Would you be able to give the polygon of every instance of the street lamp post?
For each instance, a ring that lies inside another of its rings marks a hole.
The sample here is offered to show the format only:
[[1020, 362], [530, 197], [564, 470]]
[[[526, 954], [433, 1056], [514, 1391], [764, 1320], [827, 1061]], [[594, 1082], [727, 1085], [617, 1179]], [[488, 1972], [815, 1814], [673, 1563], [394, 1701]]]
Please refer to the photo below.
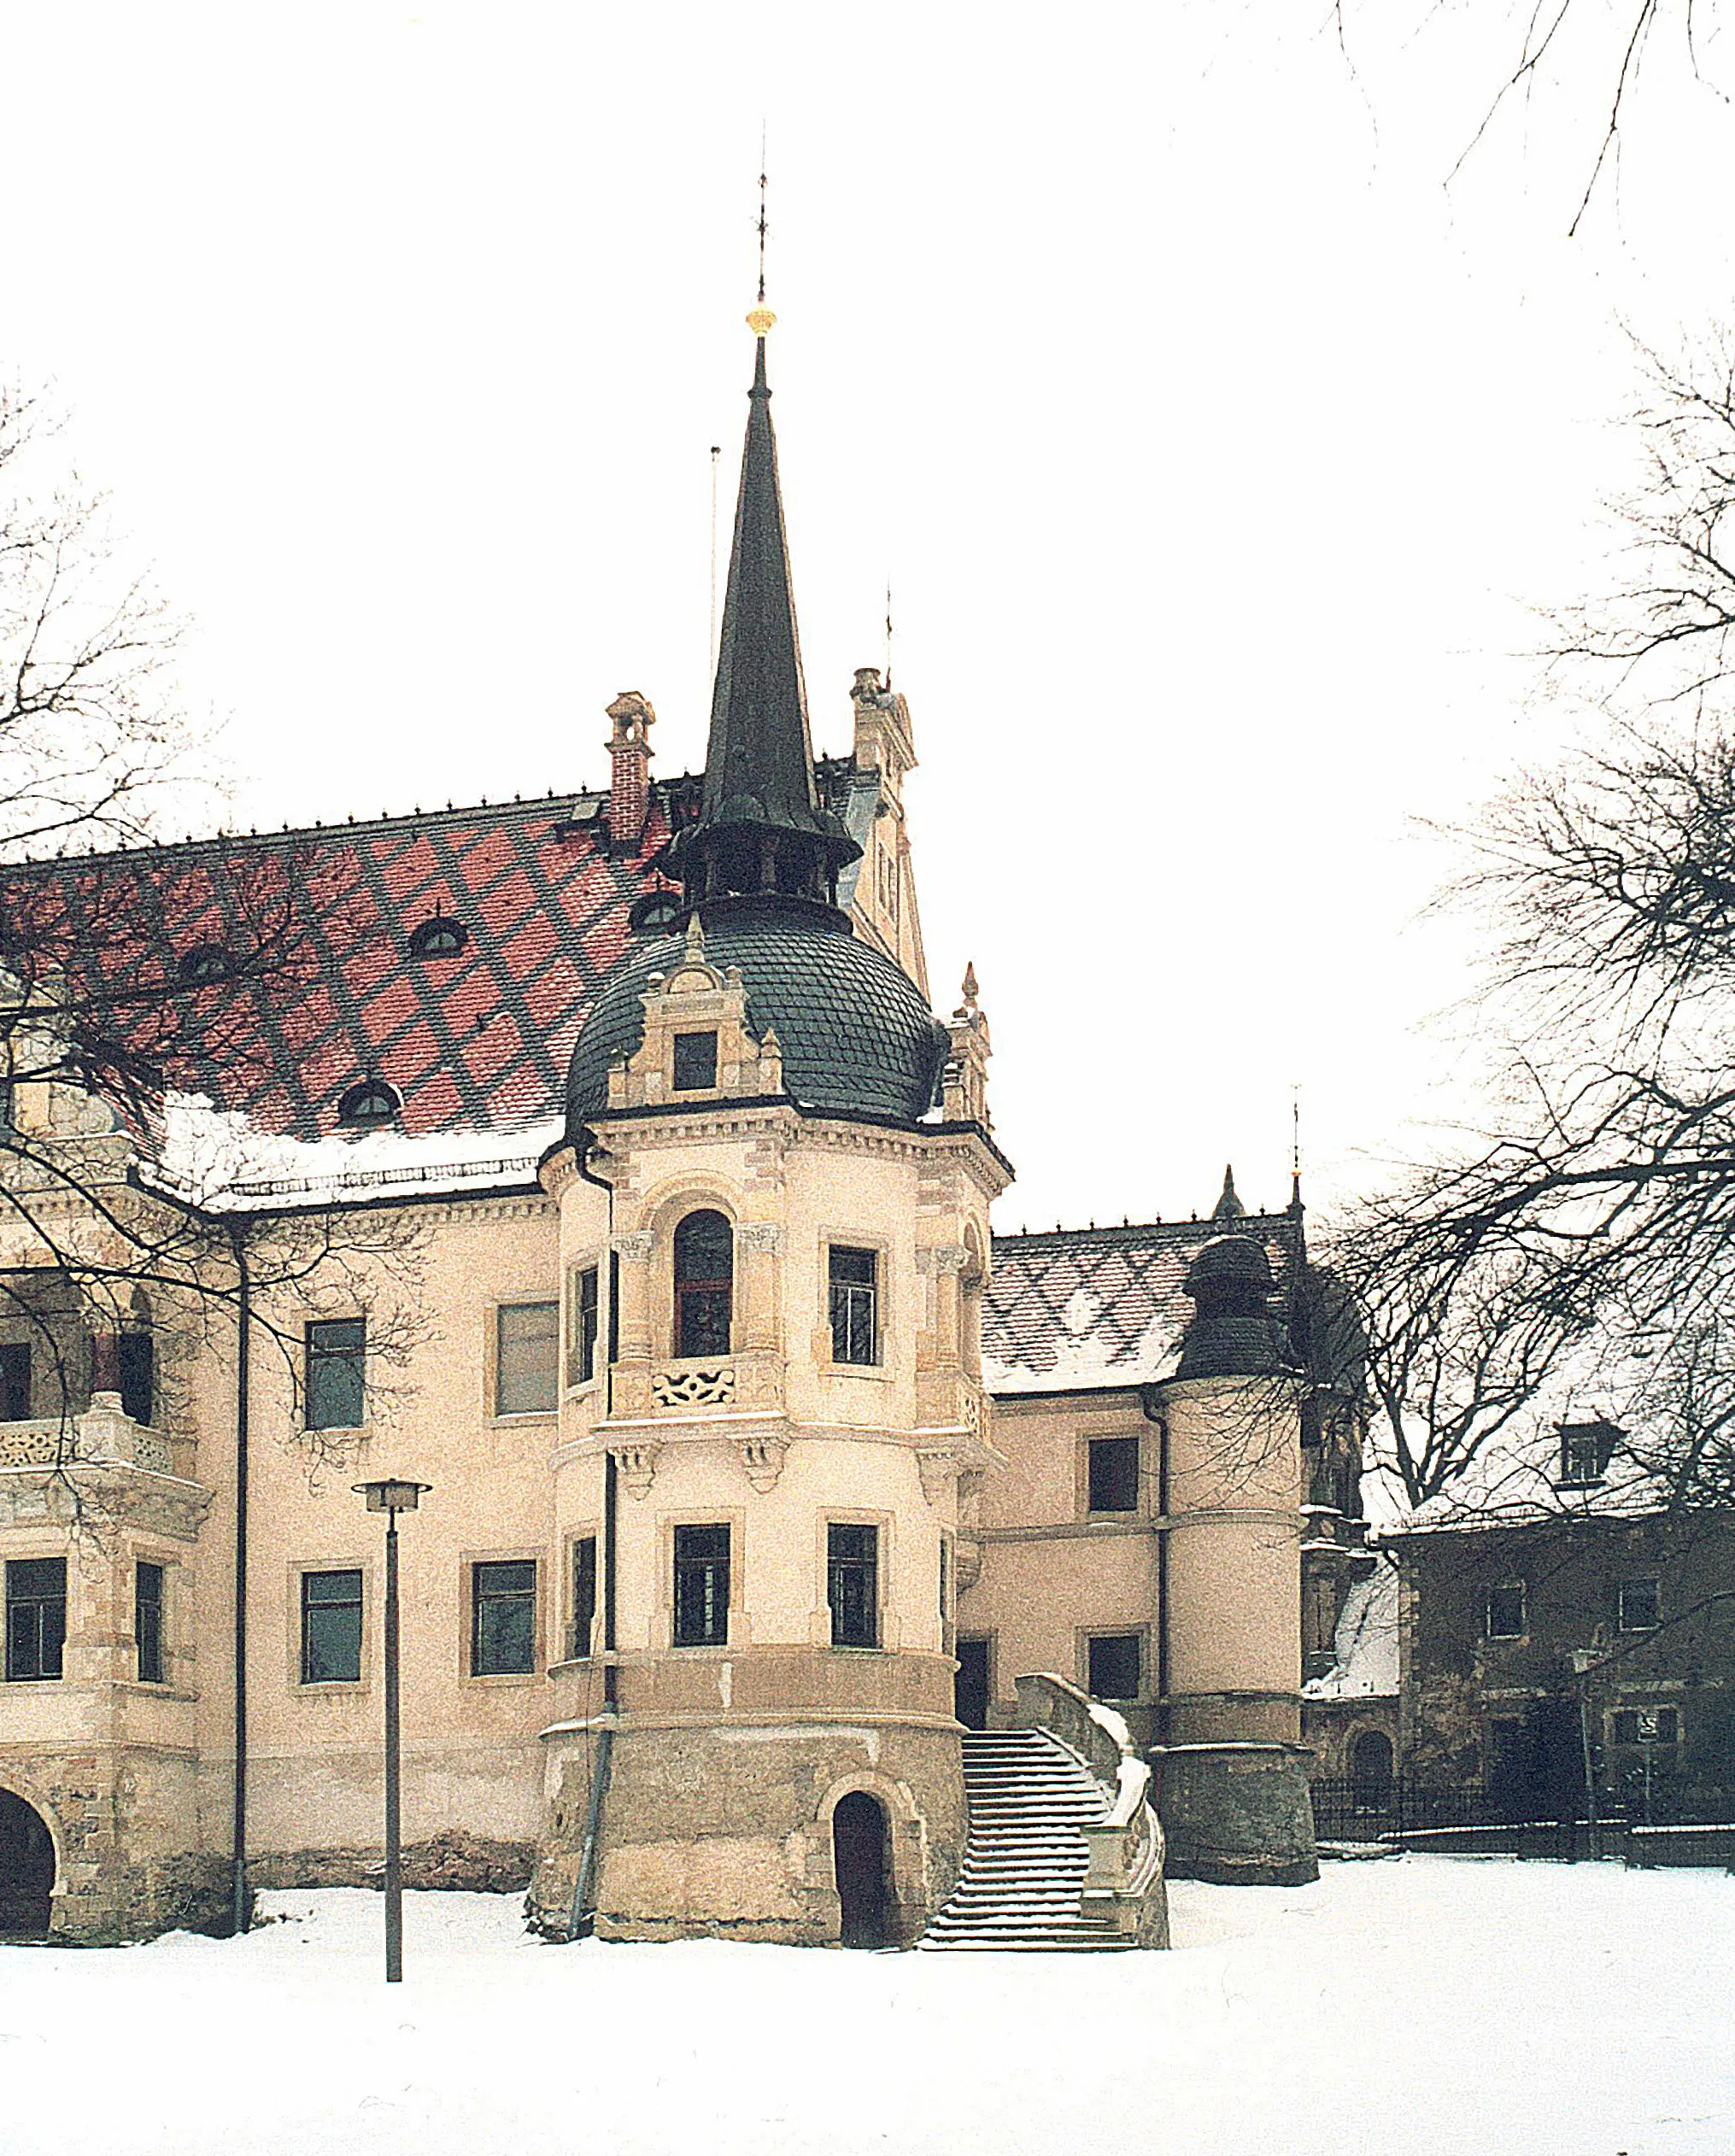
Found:
[[397, 1514], [419, 1509], [419, 1497], [432, 1486], [415, 1481], [388, 1479], [353, 1485], [366, 1499], [368, 1510], [387, 1514], [385, 1553], [384, 1641], [384, 1865], [386, 1982], [402, 1981], [402, 1901], [401, 1847], [400, 1733], [400, 1655]]

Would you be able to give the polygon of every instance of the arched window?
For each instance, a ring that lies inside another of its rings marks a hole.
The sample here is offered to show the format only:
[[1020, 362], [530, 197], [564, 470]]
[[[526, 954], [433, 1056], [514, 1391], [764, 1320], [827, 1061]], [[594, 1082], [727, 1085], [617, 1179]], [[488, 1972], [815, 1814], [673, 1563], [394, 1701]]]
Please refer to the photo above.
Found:
[[732, 1232], [728, 1220], [718, 1211], [706, 1210], [688, 1214], [676, 1228], [674, 1242], [675, 1352], [680, 1357], [727, 1356], [730, 1350], [732, 1311]]
[[402, 1103], [396, 1091], [384, 1081], [368, 1078], [350, 1087], [340, 1099], [337, 1114], [339, 1124], [346, 1128], [363, 1129], [380, 1127], [393, 1121]]
[[468, 931], [458, 920], [437, 912], [419, 923], [413, 931], [409, 940], [412, 953], [420, 958], [458, 957], [468, 945]]

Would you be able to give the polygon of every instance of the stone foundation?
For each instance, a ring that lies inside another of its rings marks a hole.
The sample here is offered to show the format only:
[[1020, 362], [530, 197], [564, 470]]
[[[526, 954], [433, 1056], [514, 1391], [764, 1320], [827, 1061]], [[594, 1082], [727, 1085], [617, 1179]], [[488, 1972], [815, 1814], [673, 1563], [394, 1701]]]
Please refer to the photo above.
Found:
[[1304, 1747], [1287, 1743], [1246, 1742], [1155, 1747], [1150, 1756], [1158, 1780], [1158, 1808], [1168, 1843], [1168, 1876], [1225, 1884], [1294, 1885], [1311, 1883], [1319, 1877]]
[[[962, 1863], [967, 1825], [957, 1725], [730, 1722], [706, 1726], [638, 1725], [627, 1715], [618, 1730], [603, 1812], [594, 1895], [597, 1936], [647, 1941], [707, 1935], [782, 1944], [837, 1944], [841, 1921], [831, 1847], [830, 1813], [843, 1794], [863, 1790], [879, 1800], [888, 1817], [890, 1875], [887, 1918], [892, 1943], [911, 1943], [950, 1892]], [[548, 1937], [565, 1938], [589, 1813], [591, 1743], [583, 1736], [557, 1737], [549, 1762], [552, 1831], [528, 1901], [530, 1923]]]
[[[533, 1844], [488, 1840], [452, 1827], [402, 1849], [403, 1884], [411, 1889], [503, 1893], [524, 1890], [531, 1882], [536, 1854]], [[378, 1845], [367, 1848], [274, 1852], [249, 1859], [248, 1877], [255, 1889], [384, 1888], [384, 1853]]]

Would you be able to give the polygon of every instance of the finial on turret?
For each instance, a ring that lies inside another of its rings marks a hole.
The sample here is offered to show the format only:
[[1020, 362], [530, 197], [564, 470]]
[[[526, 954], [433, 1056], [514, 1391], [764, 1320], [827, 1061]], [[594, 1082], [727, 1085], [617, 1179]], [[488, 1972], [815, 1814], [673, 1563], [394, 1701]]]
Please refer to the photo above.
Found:
[[978, 1015], [978, 983], [972, 962], [968, 962], [962, 985], [963, 1003], [954, 1015], [959, 1017], [972, 1017]]
[[1226, 1165], [1222, 1190], [1210, 1216], [1214, 1220], [1230, 1220], [1246, 1217], [1247, 1210], [1235, 1190], [1232, 1165]]

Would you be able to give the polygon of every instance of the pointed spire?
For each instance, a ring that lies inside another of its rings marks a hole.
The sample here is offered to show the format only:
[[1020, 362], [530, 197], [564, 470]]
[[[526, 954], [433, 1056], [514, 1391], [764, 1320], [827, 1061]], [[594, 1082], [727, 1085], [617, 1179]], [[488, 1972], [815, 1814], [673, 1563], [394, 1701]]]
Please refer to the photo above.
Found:
[[679, 864], [691, 904], [730, 894], [790, 897], [834, 903], [836, 874], [861, 851], [818, 801], [766, 374], [766, 334], [776, 319], [761, 304], [747, 318], [756, 338], [755, 365], [721, 630], [700, 813], [679, 847]]
[[1215, 1220], [1237, 1220], [1246, 1217], [1247, 1210], [1237, 1193], [1234, 1186], [1232, 1165], [1226, 1165], [1222, 1190], [1213, 1210], [1211, 1218]]

